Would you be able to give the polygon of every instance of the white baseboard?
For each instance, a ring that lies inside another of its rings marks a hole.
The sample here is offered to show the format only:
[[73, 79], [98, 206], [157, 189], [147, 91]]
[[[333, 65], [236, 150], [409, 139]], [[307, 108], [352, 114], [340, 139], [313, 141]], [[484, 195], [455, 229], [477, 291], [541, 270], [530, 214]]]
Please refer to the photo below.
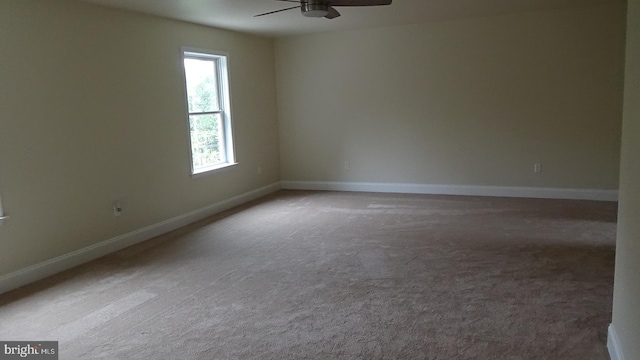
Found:
[[410, 193], [421, 194], [462, 195], [471, 196], [485, 196], [531, 198], [565, 199], [584, 200], [618, 201], [618, 190], [580, 189], [556, 188], [518, 187], [490, 186], [446, 185], [416, 184], [376, 183], [348, 182], [297, 181], [282, 181], [280, 186], [284, 189], [299, 190], [351, 191], [358, 192]]
[[622, 352], [622, 348], [621, 347], [613, 324], [609, 324], [608, 333], [607, 346], [609, 354], [612, 360], [626, 360]]
[[0, 277], [0, 294], [36, 281], [114, 252], [138, 243], [142, 242], [197, 221], [274, 192], [280, 190], [280, 183], [278, 182], [219, 202], [201, 209], [196, 210], [116, 237], [31, 266]]

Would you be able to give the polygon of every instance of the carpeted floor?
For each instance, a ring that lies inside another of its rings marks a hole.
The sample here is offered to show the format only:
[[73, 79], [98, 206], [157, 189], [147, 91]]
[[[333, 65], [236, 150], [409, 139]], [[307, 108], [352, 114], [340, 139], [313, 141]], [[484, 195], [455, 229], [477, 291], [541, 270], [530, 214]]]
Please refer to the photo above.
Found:
[[615, 241], [616, 204], [604, 202], [383, 194], [282, 191], [268, 197], [125, 250], [0, 297], [0, 340], [60, 340], [60, 359], [503, 359], [606, 360], [606, 330], [611, 318]]

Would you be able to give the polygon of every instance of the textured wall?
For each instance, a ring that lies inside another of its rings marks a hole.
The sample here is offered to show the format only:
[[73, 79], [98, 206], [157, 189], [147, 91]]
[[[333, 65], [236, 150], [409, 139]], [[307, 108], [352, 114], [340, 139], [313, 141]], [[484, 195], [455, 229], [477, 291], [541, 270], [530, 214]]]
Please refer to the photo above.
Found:
[[[5, 212], [12, 217], [0, 228], [0, 276], [7, 273], [188, 212], [277, 181], [280, 175], [275, 87], [273, 40], [100, 7], [75, 1], [59, 0], [12, 1], [0, 1], [0, 145], [0, 187]], [[181, 65], [181, 45], [229, 52], [232, 109], [238, 166], [219, 173], [190, 177], [188, 128]], [[111, 205], [117, 199], [125, 207], [122, 216], [113, 218]], [[257, 175], [257, 166], [262, 166], [262, 175]]]
[[616, 268], [614, 289], [613, 322], [625, 359], [640, 359], [640, 221], [640, 152], [640, 0], [628, 0], [628, 7], [626, 70], [623, 125], [619, 215], [616, 254]]
[[[276, 40], [276, 57], [281, 150], [282, 179], [298, 181], [352, 181], [398, 183], [521, 186], [597, 189], [617, 189], [618, 181], [624, 42], [624, 11], [621, 5], [614, 1], [611, 5], [486, 18], [284, 38]], [[542, 174], [533, 174], [533, 163], [542, 163]], [[350, 161], [350, 170], [344, 170], [344, 161]]]

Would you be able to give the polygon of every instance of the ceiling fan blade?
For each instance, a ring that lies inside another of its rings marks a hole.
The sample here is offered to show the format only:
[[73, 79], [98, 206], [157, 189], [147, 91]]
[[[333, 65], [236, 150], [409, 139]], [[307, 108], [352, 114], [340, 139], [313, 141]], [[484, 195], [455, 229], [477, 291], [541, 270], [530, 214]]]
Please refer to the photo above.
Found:
[[329, 0], [328, 3], [332, 6], [375, 6], [390, 5], [392, 2], [392, 0]]
[[342, 15], [334, 8], [330, 6], [329, 8], [329, 12], [328, 13], [325, 17], [325, 18], [330, 19], [336, 18]]
[[258, 17], [266, 15], [268, 15], [272, 14], [289, 10], [297, 8], [299, 8], [302, 6], [295, 6], [293, 7], [287, 8], [274, 11], [269, 12], [256, 15], [254, 15], [254, 17]]

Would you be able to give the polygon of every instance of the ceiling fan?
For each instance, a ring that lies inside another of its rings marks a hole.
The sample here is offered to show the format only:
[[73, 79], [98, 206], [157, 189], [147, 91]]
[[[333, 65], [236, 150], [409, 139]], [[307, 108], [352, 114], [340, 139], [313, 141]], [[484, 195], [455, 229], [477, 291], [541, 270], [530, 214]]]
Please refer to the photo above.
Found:
[[373, 6], [390, 5], [393, 0], [276, 0], [278, 1], [293, 2], [301, 4], [300, 5], [256, 15], [254, 17], [263, 16], [294, 9], [300, 8], [303, 16], [310, 17], [333, 19], [340, 16], [340, 13], [333, 7], [350, 6]]

